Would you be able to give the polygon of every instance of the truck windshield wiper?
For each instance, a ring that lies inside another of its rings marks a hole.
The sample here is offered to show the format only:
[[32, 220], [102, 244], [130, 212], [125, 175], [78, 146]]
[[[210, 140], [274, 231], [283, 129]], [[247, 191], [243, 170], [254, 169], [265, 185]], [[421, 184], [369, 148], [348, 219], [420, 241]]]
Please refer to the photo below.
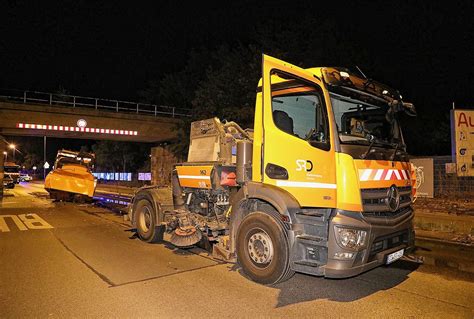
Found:
[[366, 152], [360, 156], [361, 159], [365, 159], [370, 152], [373, 146], [376, 141], [375, 135], [367, 134], [367, 139], [370, 143], [368, 148]]
[[393, 144], [391, 144], [387, 142], [385, 142], [379, 139], [373, 135], [369, 134], [367, 134], [367, 141], [370, 142], [369, 146], [366, 152], [360, 156], [361, 159], [365, 159], [370, 153], [372, 151], [372, 147], [375, 145], [378, 145], [384, 147], [390, 146], [388, 147], [393, 147]]
[[401, 142], [397, 142], [395, 146], [394, 152], [393, 153], [391, 157], [390, 158], [391, 162], [392, 161], [394, 160], [399, 149], [402, 144]]

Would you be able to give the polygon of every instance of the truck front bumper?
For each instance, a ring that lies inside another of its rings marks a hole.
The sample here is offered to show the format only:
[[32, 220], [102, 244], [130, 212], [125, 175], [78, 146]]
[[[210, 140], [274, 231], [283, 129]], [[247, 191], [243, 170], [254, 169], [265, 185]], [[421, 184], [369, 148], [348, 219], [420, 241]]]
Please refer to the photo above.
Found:
[[[387, 256], [393, 253], [404, 249], [404, 253], [411, 251], [414, 247], [413, 213], [412, 208], [401, 216], [393, 218], [391, 217], [381, 217], [365, 218], [363, 214], [354, 212], [338, 211], [329, 224], [328, 257], [327, 263], [324, 268], [324, 273], [325, 277], [334, 278], [342, 278], [354, 276], [376, 267], [387, 263]], [[350, 249], [343, 246], [340, 239], [336, 233], [339, 227], [357, 230], [366, 232], [365, 244], [357, 249]]]

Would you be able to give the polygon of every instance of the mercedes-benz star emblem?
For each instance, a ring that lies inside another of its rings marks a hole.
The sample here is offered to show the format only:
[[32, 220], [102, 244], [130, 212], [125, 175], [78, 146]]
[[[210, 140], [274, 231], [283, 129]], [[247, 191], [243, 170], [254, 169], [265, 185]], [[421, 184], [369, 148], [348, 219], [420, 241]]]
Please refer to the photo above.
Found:
[[387, 200], [387, 204], [389, 208], [392, 212], [396, 211], [399, 207], [400, 201], [400, 197], [398, 189], [395, 185], [393, 185], [389, 188]]

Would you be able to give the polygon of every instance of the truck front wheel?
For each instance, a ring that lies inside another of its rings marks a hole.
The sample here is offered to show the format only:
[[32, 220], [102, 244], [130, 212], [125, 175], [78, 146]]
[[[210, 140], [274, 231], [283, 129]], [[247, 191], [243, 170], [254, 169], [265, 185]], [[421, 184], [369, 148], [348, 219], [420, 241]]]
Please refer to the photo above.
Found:
[[152, 204], [147, 198], [141, 198], [137, 203], [135, 207], [134, 218], [134, 223], [136, 226], [138, 237], [143, 241], [151, 243], [156, 242], [162, 240], [163, 232], [163, 226], [159, 225], [158, 227], [156, 224], [156, 215]]
[[262, 212], [253, 212], [245, 217], [240, 226], [237, 233], [237, 253], [238, 261], [246, 275], [256, 282], [263, 284], [269, 285], [284, 281], [290, 278], [295, 273], [290, 269], [289, 254], [289, 247], [286, 233], [281, 222], [269, 214]]

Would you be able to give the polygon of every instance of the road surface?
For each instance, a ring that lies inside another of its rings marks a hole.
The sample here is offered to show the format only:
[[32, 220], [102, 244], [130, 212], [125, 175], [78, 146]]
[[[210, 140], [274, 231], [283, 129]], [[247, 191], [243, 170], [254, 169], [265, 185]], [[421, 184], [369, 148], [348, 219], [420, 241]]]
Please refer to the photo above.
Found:
[[270, 287], [259, 285], [245, 278], [237, 265], [215, 261], [202, 250], [181, 250], [159, 244], [147, 244], [135, 239], [122, 218], [100, 207], [67, 203], [52, 203], [40, 185], [24, 184], [6, 192], [0, 207], [0, 318], [68, 318], [72, 317], [103, 318], [147, 318], [151, 317], [172, 318], [261, 318], [265, 317], [338, 318], [474, 318], [474, 278], [471, 274], [425, 265], [418, 266], [404, 261], [398, 261], [388, 267], [381, 267], [350, 279], [334, 280], [299, 274], [284, 283]]

